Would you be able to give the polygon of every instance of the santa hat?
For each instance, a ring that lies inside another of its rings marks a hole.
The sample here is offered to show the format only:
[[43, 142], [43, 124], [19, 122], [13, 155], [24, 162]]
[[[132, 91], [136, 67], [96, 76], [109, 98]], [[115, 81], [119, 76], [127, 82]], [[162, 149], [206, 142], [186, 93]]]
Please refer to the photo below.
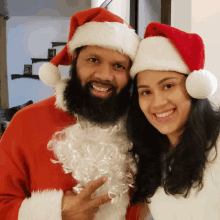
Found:
[[144, 39], [141, 41], [138, 52], [130, 72], [132, 78], [134, 78], [137, 73], [141, 71], [148, 70], [175, 71], [184, 74], [188, 75], [186, 82], [186, 89], [189, 95], [194, 98], [200, 99], [207, 98], [215, 92], [217, 88], [217, 80], [215, 76], [208, 71], [203, 69], [205, 60], [204, 44], [200, 36], [196, 34], [187, 33], [173, 27], [156, 22], [151, 22], [147, 27], [145, 33]]
[[98, 46], [119, 51], [119, 52], [129, 56], [132, 61], [134, 60], [139, 44], [140, 40], [139, 36], [135, 32], [129, 25], [124, 22], [124, 20], [114, 14], [103, 8], [99, 7], [100, 8], [94, 8], [79, 12], [75, 14], [71, 17], [69, 34], [68, 41], [65, 47], [48, 63], [43, 64], [39, 71], [39, 75], [41, 80], [46, 84], [54, 88], [58, 88], [61, 83], [66, 83], [66, 79], [62, 79], [61, 74], [58, 68], [58, 65], [70, 65], [72, 61], [73, 57], [74, 50], [79, 47], [88, 45], [93, 46]]

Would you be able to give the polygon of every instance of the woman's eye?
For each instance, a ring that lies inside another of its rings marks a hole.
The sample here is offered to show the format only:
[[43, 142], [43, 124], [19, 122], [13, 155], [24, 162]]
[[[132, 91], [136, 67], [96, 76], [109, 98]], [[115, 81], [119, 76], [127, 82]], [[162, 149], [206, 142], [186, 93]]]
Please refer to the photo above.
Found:
[[143, 91], [139, 94], [144, 95], [148, 95], [152, 92], [148, 91]]
[[168, 84], [163, 88], [165, 89], [169, 89], [175, 85], [172, 84]]

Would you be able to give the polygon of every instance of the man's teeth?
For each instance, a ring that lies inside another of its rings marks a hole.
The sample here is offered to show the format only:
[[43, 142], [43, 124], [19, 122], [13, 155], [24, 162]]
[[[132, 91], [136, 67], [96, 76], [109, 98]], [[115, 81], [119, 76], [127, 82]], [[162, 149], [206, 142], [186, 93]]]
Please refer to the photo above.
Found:
[[161, 118], [162, 117], [166, 117], [174, 112], [173, 108], [172, 110], [169, 111], [165, 113], [161, 114], [156, 114], [157, 117]]
[[105, 92], [109, 90], [109, 88], [105, 88], [96, 86], [97, 85], [92, 85], [94, 89], [98, 91]]

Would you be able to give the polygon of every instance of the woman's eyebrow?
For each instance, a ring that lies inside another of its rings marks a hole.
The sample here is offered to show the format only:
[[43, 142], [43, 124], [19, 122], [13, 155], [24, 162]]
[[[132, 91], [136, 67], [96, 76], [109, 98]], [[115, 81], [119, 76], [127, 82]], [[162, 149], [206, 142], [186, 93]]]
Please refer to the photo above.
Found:
[[[157, 83], [159, 85], [168, 80], [173, 79], [178, 79], [175, 77], [168, 77], [164, 78]], [[150, 86], [146, 85], [140, 85], [139, 84], [138, 89], [141, 88], [150, 88]]]
[[139, 88], [137, 89], [144, 88], [149, 88], [149, 86], [147, 85], [141, 85], [137, 87]]
[[166, 81], [170, 79], [178, 79], [175, 77], [167, 77], [161, 80], [157, 83], [159, 85]]

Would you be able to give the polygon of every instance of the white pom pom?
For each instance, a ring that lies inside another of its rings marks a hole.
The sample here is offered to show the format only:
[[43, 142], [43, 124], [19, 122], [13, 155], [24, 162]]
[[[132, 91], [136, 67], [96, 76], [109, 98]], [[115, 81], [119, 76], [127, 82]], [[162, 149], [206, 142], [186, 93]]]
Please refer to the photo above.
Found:
[[213, 94], [217, 89], [218, 84], [217, 79], [212, 73], [206, 70], [203, 70], [201, 69], [197, 71], [196, 70], [189, 74], [189, 75], [186, 80], [186, 89], [189, 95], [194, 98], [198, 99], [202, 99], [207, 98]]
[[54, 88], [54, 87], [60, 83], [61, 78], [61, 74], [58, 68], [59, 67], [57, 67], [51, 63], [46, 63], [42, 65], [39, 70], [39, 76], [42, 81], [47, 85], [48, 85]]

